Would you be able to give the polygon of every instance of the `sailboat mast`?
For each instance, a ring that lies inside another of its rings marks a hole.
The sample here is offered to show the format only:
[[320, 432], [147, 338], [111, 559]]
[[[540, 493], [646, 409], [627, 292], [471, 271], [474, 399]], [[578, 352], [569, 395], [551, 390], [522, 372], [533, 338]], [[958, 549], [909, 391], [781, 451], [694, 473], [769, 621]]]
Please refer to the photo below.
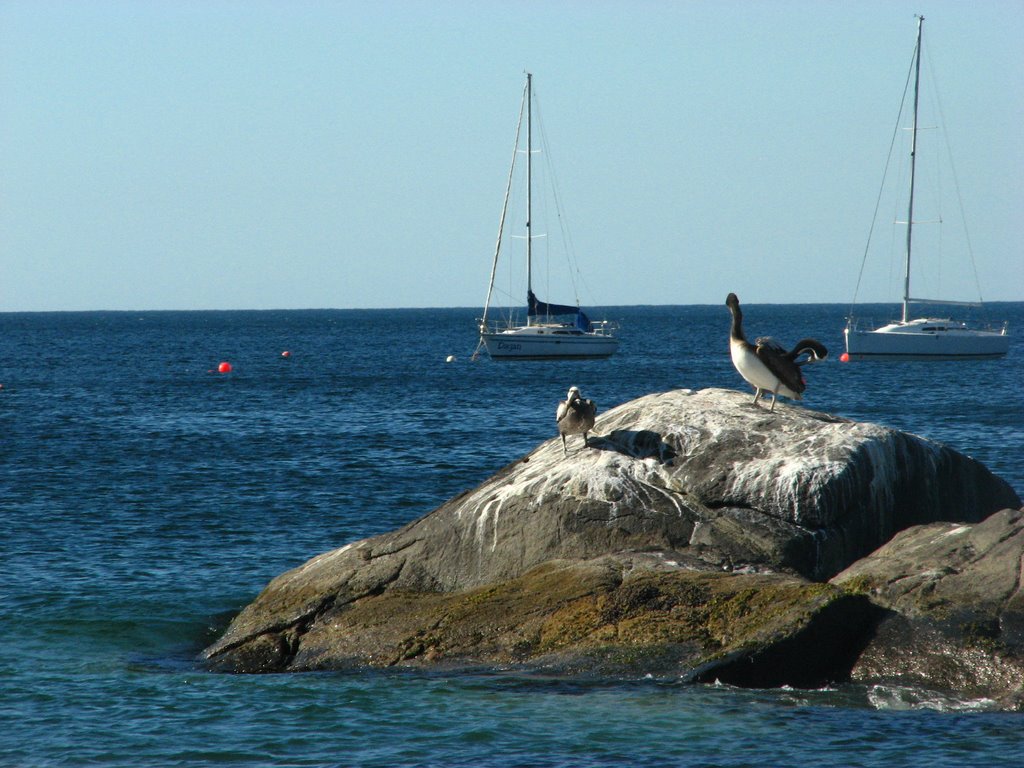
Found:
[[[532, 221], [532, 74], [527, 72], [527, 195], [526, 230], [528, 296], [532, 294], [532, 233], [531, 229]], [[529, 313], [526, 324], [530, 324]]]
[[512, 160], [509, 171], [499, 224], [487, 295], [481, 320], [481, 334], [486, 327], [488, 311], [493, 292], [496, 273], [503, 238], [506, 219], [519, 149], [523, 115], [526, 109], [527, 91], [524, 86], [522, 101], [516, 126], [515, 139], [513, 143]]
[[910, 276], [913, 220], [914, 220], [914, 202], [916, 151], [918, 127], [918, 114], [921, 50], [922, 31], [924, 16], [918, 16], [918, 29], [916, 49], [913, 118], [911, 147], [910, 188], [908, 207], [906, 245], [906, 258], [902, 316], [902, 320], [905, 324], [909, 318]]

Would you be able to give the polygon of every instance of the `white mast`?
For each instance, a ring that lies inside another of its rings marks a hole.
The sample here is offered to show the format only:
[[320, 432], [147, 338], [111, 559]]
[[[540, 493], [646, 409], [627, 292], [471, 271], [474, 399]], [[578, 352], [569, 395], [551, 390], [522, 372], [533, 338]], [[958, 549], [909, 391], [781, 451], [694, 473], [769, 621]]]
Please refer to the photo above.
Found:
[[[527, 206], [526, 229], [527, 255], [528, 299], [532, 292], [532, 232], [531, 228], [532, 220], [532, 74], [527, 71], [526, 99], [527, 115]], [[531, 324], [530, 316], [528, 307], [527, 314], [527, 325]]]
[[912, 132], [910, 178], [910, 189], [907, 224], [905, 276], [903, 298], [902, 322], [907, 323], [909, 318], [911, 253], [914, 206], [914, 195], [917, 137], [921, 47], [922, 31], [924, 16], [918, 16], [918, 27], [915, 68], [914, 106]]

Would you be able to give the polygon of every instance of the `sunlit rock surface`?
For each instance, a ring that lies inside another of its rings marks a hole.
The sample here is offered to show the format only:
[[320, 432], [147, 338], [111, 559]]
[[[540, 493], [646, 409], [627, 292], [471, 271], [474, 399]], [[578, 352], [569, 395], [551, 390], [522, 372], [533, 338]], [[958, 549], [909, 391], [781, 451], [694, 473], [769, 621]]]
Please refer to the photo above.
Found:
[[[939, 521], [977, 522], [998, 509], [1021, 506], [1015, 492], [976, 461], [924, 438], [780, 404], [773, 413], [751, 403], [750, 395], [726, 390], [676, 391], [642, 397], [599, 415], [589, 447], [574, 439], [567, 458], [552, 426], [553, 438], [480, 485], [397, 531], [347, 545], [275, 578], [205, 654], [217, 668], [245, 671], [446, 662], [513, 663], [543, 661], [564, 668], [685, 670], [736, 653], [746, 658], [767, 643], [798, 659], [812, 636], [830, 636], [835, 626], [852, 626], [835, 658], [822, 658], [819, 679], [829, 679], [853, 657], [873, 627], [867, 598], [822, 583], [908, 526]], [[727, 616], [734, 616], [736, 626], [722, 631]]]

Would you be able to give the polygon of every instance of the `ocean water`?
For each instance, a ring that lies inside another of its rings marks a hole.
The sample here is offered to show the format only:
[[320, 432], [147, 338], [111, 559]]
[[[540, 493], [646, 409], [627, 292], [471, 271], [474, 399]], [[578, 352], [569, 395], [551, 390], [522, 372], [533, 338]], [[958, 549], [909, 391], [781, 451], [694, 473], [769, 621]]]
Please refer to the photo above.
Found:
[[[397, 527], [424, 514], [554, 435], [553, 408], [573, 384], [605, 409], [652, 391], [715, 386], [748, 390], [728, 361], [728, 310], [715, 306], [609, 308], [602, 314], [623, 324], [620, 354], [607, 361], [498, 363], [472, 360], [476, 309], [0, 314], [0, 765], [9, 766], [831, 766], [1015, 766], [1024, 762], [1024, 716], [991, 711], [991, 705], [926, 691], [848, 686], [816, 691], [695, 687], [664, 679], [568, 680], [499, 669], [460, 675], [390, 671], [252, 676], [210, 674], [196, 657], [271, 578], [321, 552]], [[807, 370], [806, 407], [889, 425], [941, 441], [980, 460], [1024, 494], [1024, 302], [985, 307], [991, 318], [1009, 319], [1015, 340], [1006, 360], [968, 363], [840, 363], [844, 305], [745, 305], [747, 333], [790, 340], [813, 334], [834, 351], [828, 360]], [[216, 373], [220, 361], [232, 363], [230, 374]]]

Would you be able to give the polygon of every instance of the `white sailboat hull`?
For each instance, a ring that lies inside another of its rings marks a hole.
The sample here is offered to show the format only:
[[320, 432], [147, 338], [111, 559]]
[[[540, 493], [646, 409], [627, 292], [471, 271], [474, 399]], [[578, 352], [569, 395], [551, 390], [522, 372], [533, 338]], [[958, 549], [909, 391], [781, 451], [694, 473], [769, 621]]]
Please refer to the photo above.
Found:
[[963, 323], [939, 319], [918, 319], [905, 322], [895, 322], [874, 330], [861, 330], [849, 325], [844, 331], [847, 353], [850, 359], [976, 359], [997, 358], [1005, 356], [1009, 350], [1010, 339], [1005, 330], [991, 330], [972, 328]]
[[515, 327], [481, 333], [481, 338], [491, 359], [598, 359], [610, 357], [617, 349], [619, 339], [602, 332], [584, 332], [571, 326], [554, 326], [547, 325]]

